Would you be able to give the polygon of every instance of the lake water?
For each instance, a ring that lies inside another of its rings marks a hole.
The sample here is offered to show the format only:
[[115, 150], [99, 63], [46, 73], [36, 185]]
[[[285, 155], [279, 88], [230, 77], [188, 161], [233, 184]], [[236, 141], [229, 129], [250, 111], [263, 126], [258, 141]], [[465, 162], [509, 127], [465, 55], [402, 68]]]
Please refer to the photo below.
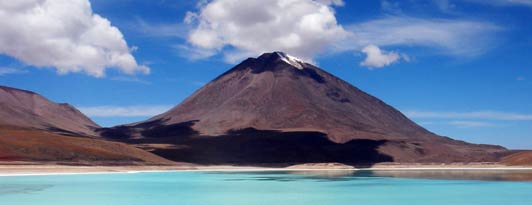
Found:
[[520, 171], [501, 172], [497, 171], [369, 171], [288, 172], [172, 172], [125, 174], [107, 174], [0, 177], [0, 205], [38, 205], [42, 204], [65, 205], [170, 205], [295, 205], [299, 204], [312, 205], [360, 204], [365, 205], [441, 205], [532, 205], [532, 172]]

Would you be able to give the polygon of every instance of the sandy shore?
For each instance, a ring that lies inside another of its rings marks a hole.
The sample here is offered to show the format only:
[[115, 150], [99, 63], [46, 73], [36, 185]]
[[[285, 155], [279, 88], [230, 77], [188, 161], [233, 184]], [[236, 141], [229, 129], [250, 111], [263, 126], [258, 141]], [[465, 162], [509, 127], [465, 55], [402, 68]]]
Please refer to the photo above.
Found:
[[162, 172], [167, 171], [311, 171], [316, 170], [323, 171], [346, 170], [372, 170], [376, 171], [383, 170], [398, 170], [402, 171], [409, 170], [497, 170], [528, 170], [532, 171], [532, 167], [527, 167], [507, 166], [496, 164], [477, 163], [475, 164], [378, 164], [371, 167], [354, 167], [346, 165], [333, 163], [319, 164], [304, 164], [277, 168], [252, 166], [212, 166], [188, 165], [164, 166], [79, 166], [51, 164], [13, 163], [0, 163], [0, 176], [44, 175], [83, 174], [116, 173]]

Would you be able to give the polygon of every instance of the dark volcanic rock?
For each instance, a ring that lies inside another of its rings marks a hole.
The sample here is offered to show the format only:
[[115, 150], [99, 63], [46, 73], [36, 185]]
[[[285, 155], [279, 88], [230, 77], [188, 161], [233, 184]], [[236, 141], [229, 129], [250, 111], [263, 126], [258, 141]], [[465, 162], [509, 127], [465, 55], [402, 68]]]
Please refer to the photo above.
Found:
[[[435, 135], [411, 121], [399, 111], [383, 102], [319, 68], [281, 53], [265, 53], [257, 58], [250, 58], [218, 77], [171, 110], [146, 121], [103, 130], [103, 135], [111, 135], [135, 143], [168, 143], [176, 145], [171, 149], [153, 149], [154, 152], [170, 158], [193, 162], [219, 163], [306, 162], [331, 162], [366, 163], [371, 161], [434, 162], [496, 161], [498, 157], [497, 153], [506, 151], [503, 147], [484, 145], [475, 145]], [[256, 131], [252, 134], [235, 134], [234, 130], [252, 129]], [[275, 156], [275, 152], [286, 158], [261, 158], [258, 156]], [[367, 150], [369, 157], [362, 157]]]

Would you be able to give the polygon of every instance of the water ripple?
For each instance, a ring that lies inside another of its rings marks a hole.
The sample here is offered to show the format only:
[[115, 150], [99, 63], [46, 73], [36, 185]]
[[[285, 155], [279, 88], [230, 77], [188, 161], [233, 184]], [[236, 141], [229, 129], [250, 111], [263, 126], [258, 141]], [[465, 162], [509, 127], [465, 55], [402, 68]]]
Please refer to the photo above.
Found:
[[53, 185], [31, 185], [11, 184], [0, 184], [0, 196], [6, 195], [17, 194], [28, 194], [42, 191], [49, 188], [53, 187]]

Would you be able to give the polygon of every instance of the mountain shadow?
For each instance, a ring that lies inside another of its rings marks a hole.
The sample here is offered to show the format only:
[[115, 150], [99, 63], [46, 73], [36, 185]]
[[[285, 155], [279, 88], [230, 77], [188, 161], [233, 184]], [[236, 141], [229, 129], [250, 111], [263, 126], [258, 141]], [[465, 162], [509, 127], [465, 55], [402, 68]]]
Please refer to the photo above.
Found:
[[387, 155], [379, 153], [378, 148], [386, 142], [385, 140], [352, 140], [346, 143], [341, 144], [330, 141], [324, 133], [316, 132], [283, 132], [271, 130], [258, 130], [251, 128], [240, 130], [234, 130], [222, 136], [213, 137], [209, 136], [195, 137], [185, 139], [179, 144], [178, 148], [170, 149], [156, 149], [152, 151], [155, 154], [174, 161], [186, 162], [190, 162], [207, 165], [250, 165], [273, 166], [287, 166], [306, 163], [339, 163], [359, 166], [364, 165], [370, 166], [375, 163], [384, 162], [390, 162], [394, 159]]
[[[196, 122], [192, 121], [169, 126], [156, 125], [162, 122], [153, 122], [136, 125], [144, 127], [141, 134], [144, 138], [127, 138], [115, 139], [132, 144], [140, 145], [166, 144], [171, 146], [160, 147], [154, 146], [148, 146], [147, 150], [167, 159], [179, 162], [187, 162], [204, 165], [236, 165], [282, 167], [307, 163], [339, 163], [356, 166], [370, 166], [376, 163], [393, 161], [392, 157], [378, 152], [378, 148], [387, 142], [386, 140], [371, 140], [363, 139], [352, 140], [346, 143], [336, 143], [328, 139], [326, 134], [319, 132], [285, 132], [273, 130], [259, 130], [252, 128], [228, 131], [226, 134], [218, 136], [201, 136], [190, 127]], [[107, 135], [126, 136], [132, 132], [124, 127], [104, 130]]]
[[133, 127], [129, 126], [118, 126], [110, 128], [103, 128], [97, 129], [97, 132], [103, 137], [110, 139], [125, 141], [129, 141], [133, 135], [138, 134], [146, 138], [164, 138], [162, 139], [185, 137], [198, 135], [200, 134], [191, 127], [198, 121], [190, 121], [174, 124], [166, 125], [163, 123], [167, 120], [159, 119], [157, 120], [151, 121], [138, 124]]

